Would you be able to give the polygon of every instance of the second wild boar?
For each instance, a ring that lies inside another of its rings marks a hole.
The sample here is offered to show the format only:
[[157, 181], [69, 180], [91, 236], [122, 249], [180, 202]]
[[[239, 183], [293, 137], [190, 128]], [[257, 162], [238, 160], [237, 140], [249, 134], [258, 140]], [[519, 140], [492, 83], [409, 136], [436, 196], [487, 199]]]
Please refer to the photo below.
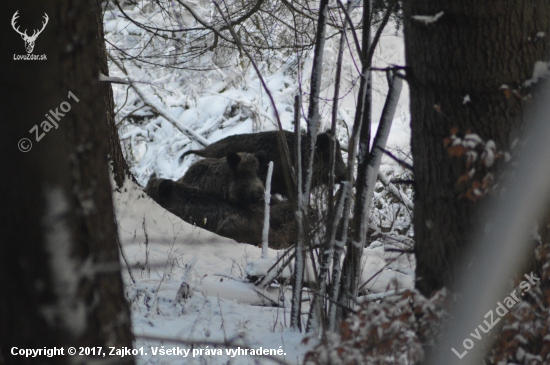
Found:
[[[289, 197], [285, 181], [282, 160], [283, 153], [279, 151], [277, 140], [279, 131], [269, 131], [260, 133], [242, 134], [229, 136], [210, 145], [201, 150], [191, 150], [184, 153], [181, 158], [191, 154], [195, 154], [203, 157], [214, 158], [224, 157], [229, 152], [242, 152], [255, 153], [259, 151], [265, 151], [265, 164], [260, 165], [259, 175], [265, 185], [267, 170], [267, 162], [274, 161], [274, 167], [272, 179], [271, 192], [276, 193]], [[333, 144], [333, 138], [330, 132], [319, 133], [316, 141], [313, 166], [312, 187], [328, 184], [329, 179], [330, 152]], [[335, 182], [342, 182], [346, 177], [347, 168], [343, 160], [339, 142], [335, 138]], [[292, 163], [295, 164], [295, 152], [294, 145], [295, 137], [294, 133], [283, 131], [290, 151]], [[301, 161], [305, 163], [306, 138], [302, 135], [301, 142]], [[303, 171], [305, 177], [305, 167]]]

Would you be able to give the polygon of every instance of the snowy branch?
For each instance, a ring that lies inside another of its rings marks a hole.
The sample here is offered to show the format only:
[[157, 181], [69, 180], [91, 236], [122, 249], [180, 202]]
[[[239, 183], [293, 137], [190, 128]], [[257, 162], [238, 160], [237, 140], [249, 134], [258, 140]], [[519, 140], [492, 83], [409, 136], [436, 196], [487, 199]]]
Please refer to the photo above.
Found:
[[430, 24], [435, 22], [444, 15], [444, 11], [442, 11], [432, 16], [422, 15], [413, 15], [412, 18], [413, 19], [426, 25]]
[[[206, 139], [199, 135], [189, 128], [183, 125], [177, 120], [173, 117], [163, 108], [155, 102], [149, 98], [145, 92], [133, 82], [129, 82], [129, 86], [135, 91], [145, 104], [155, 112], [160, 115], [164, 118], [177, 129], [185, 135], [190, 139], [198, 143], [204, 147], [208, 146], [210, 143]], [[114, 64], [124, 73], [128, 76], [125, 70], [122, 65], [112, 57], [109, 57]]]
[[378, 177], [382, 184], [387, 188], [390, 193], [404, 204], [409, 210], [413, 210], [414, 205], [413, 204], [407, 197], [403, 195], [400, 191], [390, 180], [385, 174], [380, 171], [378, 173]]

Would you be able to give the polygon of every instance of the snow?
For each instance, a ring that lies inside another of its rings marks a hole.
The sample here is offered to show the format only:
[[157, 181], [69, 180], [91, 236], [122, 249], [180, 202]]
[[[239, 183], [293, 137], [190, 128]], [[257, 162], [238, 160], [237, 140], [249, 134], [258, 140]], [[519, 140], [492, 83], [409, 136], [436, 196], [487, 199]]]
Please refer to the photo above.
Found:
[[86, 316], [86, 304], [79, 299], [78, 292], [81, 277], [89, 274], [91, 263], [80, 267], [71, 254], [71, 235], [67, 220], [69, 213], [69, 205], [61, 187], [44, 187], [44, 194], [46, 205], [46, 213], [43, 219], [43, 224], [45, 228], [45, 239], [48, 256], [52, 270], [52, 279], [56, 293], [56, 303], [41, 307], [41, 312], [45, 319], [53, 325], [60, 321], [72, 336], [79, 336], [87, 329]]
[[[278, 357], [290, 364], [301, 364], [305, 353], [319, 343], [315, 337], [303, 344], [308, 335], [290, 329], [290, 307], [292, 287], [282, 281], [292, 276], [294, 261], [283, 270], [280, 280], [265, 289], [253, 281], [261, 278], [285, 252], [268, 249], [267, 258], [262, 258], [262, 248], [235, 242], [188, 224], [157, 205], [135, 183], [127, 182], [123, 188], [113, 192], [120, 239], [128, 267], [122, 259], [126, 296], [131, 305], [133, 329], [136, 336], [135, 348], [143, 347], [147, 355], [137, 356], [137, 364], [227, 364], [276, 363], [264, 356], [228, 355], [222, 343], [229, 342], [231, 348], [282, 349], [285, 354]], [[133, 173], [140, 184], [144, 185], [153, 171], [163, 178], [178, 179], [198, 157], [191, 156], [180, 162], [180, 155], [191, 149], [200, 149], [202, 143], [211, 143], [231, 135], [276, 129], [273, 109], [254, 70], [235, 57], [233, 67], [217, 67], [215, 60], [208, 63], [212, 70], [205, 72], [151, 70], [129, 61], [124, 64], [129, 73], [128, 77], [113, 64], [105, 81], [133, 80], [132, 86], [155, 108], [146, 105], [127, 85], [113, 84], [117, 115], [122, 143]], [[363, 250], [361, 279], [364, 297], [374, 299], [414, 286], [414, 265], [409, 255], [385, 250], [389, 244], [382, 237]], [[293, 130], [293, 98], [301, 86], [307, 94], [312, 55], [305, 54], [300, 86], [288, 64], [258, 64], [274, 98], [284, 129]], [[410, 163], [410, 122], [408, 114], [408, 86], [404, 84], [386, 146], [397, 157]], [[403, 213], [402, 206], [387, 199], [376, 185], [371, 218], [377, 234], [390, 226], [399, 229], [410, 225], [410, 216]], [[137, 37], [142, 31], [125, 20], [105, 12], [106, 38], [134, 55], [139, 49]], [[403, 40], [391, 24], [384, 31], [373, 59], [374, 66], [405, 65]], [[341, 89], [342, 99], [338, 109], [339, 125], [337, 136], [344, 147], [354, 120], [356, 87], [350, 82]], [[401, 196], [408, 208], [412, 207], [411, 189], [391, 184], [393, 178], [410, 178], [407, 171], [385, 154], [382, 158], [381, 174], [394, 194]], [[373, 116], [372, 137], [376, 134], [388, 87], [384, 73], [373, 72]], [[337, 54], [330, 51], [336, 42], [327, 39], [321, 99], [330, 100], [333, 94], [331, 71]], [[153, 354], [152, 347], [206, 350], [214, 348], [223, 350], [223, 355], [193, 355], [193, 351], [187, 356]], [[312, 292], [304, 289], [301, 320], [305, 327]], [[320, 105], [322, 132], [329, 124], [330, 106], [326, 103]], [[410, 238], [402, 236], [394, 240], [391, 248], [409, 249]], [[313, 269], [309, 258], [304, 269], [305, 282], [313, 280]], [[344, 80], [353, 78], [349, 69], [342, 74]], [[306, 128], [302, 115], [301, 127]], [[197, 6], [196, 12], [205, 15]], [[134, 120], [122, 119], [130, 115]], [[193, 23], [190, 17], [185, 23]]]
[[533, 71], [531, 79], [526, 80], [524, 83], [525, 86], [529, 86], [535, 83], [540, 79], [542, 78], [546, 78], [550, 77], [550, 75], [549, 62], [540, 61], [536, 61], [533, 67]]
[[425, 24], [430, 24], [435, 22], [444, 15], [444, 11], [442, 11], [432, 16], [422, 15], [414, 15], [411, 17], [415, 20]]
[[[302, 344], [305, 334], [289, 330], [291, 290], [283, 285], [276, 285], [264, 290], [248, 281], [247, 276], [264, 275], [283, 252], [269, 249], [270, 260], [261, 259], [261, 248], [235, 242], [188, 224], [162, 208], [144, 194], [139, 186], [127, 181], [123, 188], [113, 193], [115, 209], [121, 242], [129, 267], [123, 270], [127, 298], [131, 304], [133, 328], [137, 338], [135, 348], [144, 347], [148, 355], [138, 357], [138, 364], [146, 364], [156, 360], [149, 349], [163, 343], [149, 338], [157, 336], [185, 341], [206, 341], [223, 342], [227, 339], [232, 339], [241, 347], [276, 349], [281, 346], [285, 353], [282, 359], [291, 364], [299, 364], [305, 353], [316, 344], [316, 340], [310, 340], [307, 345]], [[381, 248], [364, 250], [363, 282], [370, 281], [366, 288], [370, 292], [385, 292], [391, 289], [413, 288], [413, 276], [392, 269], [399, 266], [410, 267], [403, 256], [399, 261], [391, 261], [399, 254], [386, 252]], [[184, 302], [176, 300], [183, 281], [188, 285], [194, 294]], [[203, 356], [204, 361], [213, 364], [222, 364], [227, 362], [232, 356]], [[162, 363], [182, 364], [182, 357], [165, 355]], [[248, 364], [251, 356], [235, 356], [231, 364]], [[290, 277], [290, 271], [287, 266], [282, 277]], [[268, 364], [273, 362], [262, 356], [263, 363]], [[311, 278], [311, 263], [306, 271]], [[130, 277], [128, 270], [133, 272], [134, 283]], [[178, 344], [183, 349], [190, 349], [184, 344]], [[302, 311], [307, 314], [307, 304]], [[281, 306], [272, 307], [276, 302]]]
[[[120, 192], [114, 192], [115, 208], [121, 242], [130, 267], [122, 272], [126, 285], [126, 293], [132, 308], [132, 319], [137, 340], [136, 347], [161, 346], [159, 342], [139, 338], [139, 336], [160, 336], [186, 340], [200, 340], [223, 341], [230, 338], [238, 338], [242, 346], [276, 348], [283, 346], [288, 362], [302, 357], [309, 347], [300, 345], [303, 334], [290, 332], [284, 324], [288, 319], [288, 308], [271, 307], [271, 302], [277, 302], [280, 288], [263, 290], [246, 281], [246, 272], [255, 273], [249, 263], [261, 264], [261, 249], [250, 245], [240, 244], [188, 224], [164, 210], [143, 193], [138, 185], [128, 182]], [[195, 294], [184, 303], [175, 301], [180, 286], [185, 280]], [[181, 357], [166, 356], [165, 362], [181, 363]], [[240, 359], [237, 355], [235, 364], [248, 363], [246, 355]], [[140, 357], [139, 363], [147, 363], [151, 358], [151, 351], [148, 356]], [[264, 260], [261, 271], [265, 271], [273, 264]], [[225, 363], [229, 358], [216, 356], [216, 363]], [[277, 258], [278, 252], [270, 249], [270, 257]], [[129, 278], [128, 269], [132, 270], [135, 283]], [[186, 266], [194, 263], [193, 268], [189, 271]]]
[[262, 234], [262, 259], [268, 259], [268, 240], [269, 226], [270, 212], [271, 188], [271, 183], [274, 163], [271, 160], [268, 165], [268, 171], [266, 181], [264, 200], [265, 201], [264, 208], [264, 223]]

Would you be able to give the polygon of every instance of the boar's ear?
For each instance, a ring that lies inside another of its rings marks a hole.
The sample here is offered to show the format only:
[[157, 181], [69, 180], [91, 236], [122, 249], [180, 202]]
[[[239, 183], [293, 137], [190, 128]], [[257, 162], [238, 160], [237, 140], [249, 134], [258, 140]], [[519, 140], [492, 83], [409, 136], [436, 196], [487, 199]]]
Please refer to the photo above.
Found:
[[170, 198], [172, 194], [174, 185], [174, 181], [166, 179], [161, 181], [158, 187], [158, 193], [160, 198], [165, 199], [165, 200]]
[[259, 152], [254, 153], [254, 155], [257, 159], [259, 163], [260, 168], [261, 168], [268, 164], [269, 161], [267, 159], [267, 153], [263, 150], [257, 151]]
[[233, 152], [228, 152], [226, 156], [227, 160], [227, 162], [231, 170], [236, 173], [237, 171], [238, 166], [241, 161], [241, 158], [237, 153]]
[[322, 151], [326, 151], [326, 152], [330, 151], [330, 148], [331, 136], [329, 133], [325, 132], [326, 133], [322, 133], [317, 136], [316, 147], [318, 148]]

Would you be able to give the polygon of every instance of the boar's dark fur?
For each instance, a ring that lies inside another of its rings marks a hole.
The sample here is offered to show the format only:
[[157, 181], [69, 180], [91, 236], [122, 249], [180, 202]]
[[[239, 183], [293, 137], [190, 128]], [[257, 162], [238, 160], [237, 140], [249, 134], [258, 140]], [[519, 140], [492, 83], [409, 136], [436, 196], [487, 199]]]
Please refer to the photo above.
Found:
[[192, 165], [178, 182], [190, 187], [200, 189], [214, 194], [236, 205], [247, 206], [258, 203], [263, 200], [265, 187], [258, 176], [259, 161], [265, 161], [265, 152], [260, 151], [253, 155], [249, 153], [243, 152], [238, 153], [232, 152], [228, 152], [226, 157], [220, 158], [207, 158], [197, 162]]
[[[276, 249], [283, 249], [291, 246], [296, 243], [296, 235], [297, 235], [294, 209], [289, 201], [274, 201], [270, 208], [270, 220], [269, 243], [269, 247]], [[310, 207], [307, 215], [310, 223], [310, 224], [314, 223], [318, 217], [314, 209]]]
[[[260, 166], [259, 176], [265, 182], [267, 171], [267, 162], [274, 161], [274, 166], [271, 192], [280, 194], [289, 197], [284, 177], [282, 159], [284, 155], [279, 151], [277, 141], [279, 131], [270, 131], [259, 133], [232, 135], [214, 143], [201, 150], [189, 150], [180, 157], [182, 158], [190, 154], [195, 154], [203, 157], [216, 158], [224, 157], [229, 152], [244, 152], [253, 153], [263, 150], [266, 154], [266, 163]], [[332, 143], [332, 136], [329, 132], [325, 132], [318, 135], [316, 143], [313, 169], [312, 188], [329, 182], [329, 168], [330, 154]], [[346, 173], [347, 169], [342, 157], [340, 146], [336, 139], [335, 170], [335, 178], [336, 182], [343, 181], [346, 177]], [[295, 162], [294, 142], [295, 138], [294, 134], [288, 131], [284, 131], [287, 143], [289, 147], [292, 163]], [[301, 139], [301, 148], [302, 162], [305, 162], [306, 139], [304, 135]], [[305, 177], [305, 168], [303, 171]]]
[[189, 187], [175, 181], [163, 179], [158, 179], [153, 175], [149, 180], [145, 189], [146, 193], [165, 209], [187, 222], [222, 236], [230, 238], [243, 243], [257, 244], [261, 243], [263, 217], [253, 210], [235, 205], [211, 193], [198, 189]]

